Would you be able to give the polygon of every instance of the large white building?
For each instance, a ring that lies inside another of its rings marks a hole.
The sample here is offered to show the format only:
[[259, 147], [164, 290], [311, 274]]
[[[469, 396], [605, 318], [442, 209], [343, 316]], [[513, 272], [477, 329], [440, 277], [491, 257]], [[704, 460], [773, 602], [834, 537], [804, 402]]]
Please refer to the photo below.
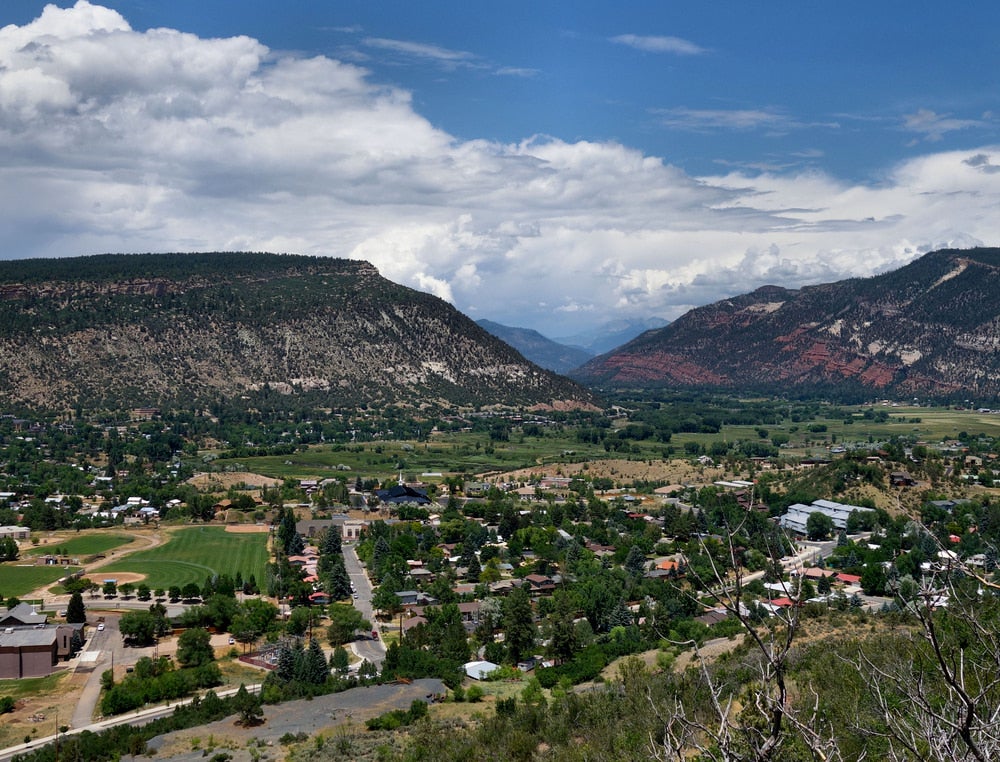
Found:
[[30, 529], [25, 527], [17, 526], [2, 526], [0, 529], [0, 538], [11, 538], [17, 540], [26, 540], [30, 538]]
[[785, 514], [780, 517], [779, 522], [780, 526], [800, 534], [807, 534], [807, 520], [812, 513], [819, 512], [830, 517], [836, 529], [846, 529], [849, 516], [853, 513], [859, 511], [871, 511], [871, 508], [842, 504], [833, 501], [820, 499], [809, 505], [799, 503], [789, 506]]

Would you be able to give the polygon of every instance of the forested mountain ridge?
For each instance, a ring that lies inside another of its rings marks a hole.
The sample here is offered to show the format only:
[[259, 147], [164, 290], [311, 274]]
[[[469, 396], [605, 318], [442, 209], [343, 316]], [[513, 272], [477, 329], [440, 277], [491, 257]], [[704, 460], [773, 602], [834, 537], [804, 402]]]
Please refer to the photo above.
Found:
[[104, 255], [68, 259], [0, 261], [0, 403], [62, 408], [75, 406], [120, 409], [139, 406], [189, 405], [245, 395], [251, 405], [259, 395], [308, 395], [317, 404], [335, 408], [397, 404], [413, 408], [489, 404], [575, 406], [592, 404], [593, 396], [574, 383], [535, 366], [444, 301], [386, 280], [367, 262], [328, 258], [254, 253]]
[[579, 348], [558, 343], [531, 329], [507, 326], [488, 320], [477, 320], [478, 325], [515, 348], [531, 361], [543, 367], [558, 373], [565, 373], [580, 366], [594, 355]]
[[972, 395], [995, 398], [1000, 394], [1000, 252], [997, 248], [933, 251], [899, 270], [864, 279], [852, 279], [794, 290], [773, 286], [692, 310], [665, 328], [649, 331], [620, 348], [592, 360], [570, 375], [587, 384], [615, 387], [698, 386], [789, 393], [843, 392], [857, 394], [936, 396]]

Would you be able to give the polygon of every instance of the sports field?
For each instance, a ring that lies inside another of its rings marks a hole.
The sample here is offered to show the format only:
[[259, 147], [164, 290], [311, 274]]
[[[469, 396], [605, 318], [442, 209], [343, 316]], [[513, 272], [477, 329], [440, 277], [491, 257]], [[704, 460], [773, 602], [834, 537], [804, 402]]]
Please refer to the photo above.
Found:
[[126, 535], [99, 530], [93, 531], [63, 538], [57, 537], [26, 551], [26, 555], [40, 555], [61, 552], [69, 556], [76, 556], [83, 557], [98, 554], [131, 543], [134, 539]]
[[77, 571], [77, 567], [53, 566], [19, 565], [15, 562], [0, 565], [0, 594], [6, 598], [12, 596], [20, 597], [40, 587], [53, 583], [67, 575]]
[[268, 558], [266, 543], [268, 535], [263, 533], [227, 533], [223, 527], [189, 527], [172, 532], [167, 542], [152, 549], [140, 551], [102, 567], [95, 576], [101, 578], [113, 578], [115, 572], [145, 574], [145, 583], [151, 587], [166, 589], [175, 585], [182, 587], [190, 582], [201, 586], [209, 576], [225, 574], [235, 578], [238, 571], [247, 580], [252, 574], [261, 585], [265, 579], [265, 568]]

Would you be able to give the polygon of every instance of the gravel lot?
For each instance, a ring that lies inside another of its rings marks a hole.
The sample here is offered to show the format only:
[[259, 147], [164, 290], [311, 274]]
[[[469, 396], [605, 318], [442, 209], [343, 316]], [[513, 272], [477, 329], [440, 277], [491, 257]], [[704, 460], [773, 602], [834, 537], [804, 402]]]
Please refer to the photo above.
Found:
[[[266, 746], [259, 758], [280, 759], [285, 755], [279, 740], [284, 734], [306, 733], [311, 736], [346, 723], [363, 726], [365, 720], [395, 709], [408, 709], [413, 700], [447, 692], [444, 684], [438, 679], [418, 679], [409, 684], [396, 684], [361, 687], [311, 700], [302, 700], [264, 707], [265, 719], [264, 724], [245, 729], [235, 724], [235, 717], [230, 717], [214, 723], [154, 738], [148, 745], [157, 751], [154, 759], [175, 762], [195, 762], [204, 760], [219, 752], [230, 753], [233, 762], [253, 762], [247, 746], [255, 744]], [[149, 759], [123, 756], [123, 760], [142, 762]]]

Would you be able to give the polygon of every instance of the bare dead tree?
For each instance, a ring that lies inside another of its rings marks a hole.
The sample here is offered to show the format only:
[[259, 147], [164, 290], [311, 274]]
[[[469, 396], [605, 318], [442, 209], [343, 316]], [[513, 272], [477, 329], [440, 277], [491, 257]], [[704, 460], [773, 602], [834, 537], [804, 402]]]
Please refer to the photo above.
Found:
[[[834, 738], [820, 731], [819, 697], [803, 708], [794, 707], [789, 695], [788, 672], [789, 658], [799, 630], [803, 602], [801, 577], [787, 586], [787, 594], [793, 605], [774, 611], [767, 622], [755, 622], [755, 615], [743, 602], [746, 579], [744, 568], [733, 538], [742, 532], [746, 522], [745, 517], [739, 525], [730, 529], [725, 548], [730, 572], [723, 568], [702, 541], [700, 547], [709, 560], [712, 578], [698, 581], [706, 587], [715, 603], [741, 623], [745, 640], [749, 642], [755, 679], [738, 694], [722, 685], [694, 642], [684, 644], [693, 647], [699, 666], [700, 675], [708, 694], [709, 711], [698, 713], [678, 700], [668, 707], [653, 707], [663, 728], [662, 740], [650, 744], [654, 758], [662, 760], [684, 760], [696, 751], [701, 758], [726, 762], [763, 762], [781, 759], [783, 747], [793, 742], [802, 744], [816, 760], [833, 762], [841, 759]], [[784, 548], [771, 548], [770, 562], [777, 562], [784, 554]]]
[[[863, 731], [881, 736], [887, 744], [891, 760], [940, 760], [946, 762], [1000, 760], [1000, 623], [995, 591], [998, 586], [964, 564], [953, 562], [925, 578], [913, 602], [900, 601], [915, 618], [918, 626], [909, 650], [900, 654], [901, 640], [891, 653], [874, 655], [860, 648], [853, 666], [870, 676], [871, 695], [881, 722], [878, 728], [867, 728]], [[979, 583], [979, 593], [970, 598], [968, 590], [970, 580]], [[965, 579], [965, 587], [956, 584], [957, 576]]]

